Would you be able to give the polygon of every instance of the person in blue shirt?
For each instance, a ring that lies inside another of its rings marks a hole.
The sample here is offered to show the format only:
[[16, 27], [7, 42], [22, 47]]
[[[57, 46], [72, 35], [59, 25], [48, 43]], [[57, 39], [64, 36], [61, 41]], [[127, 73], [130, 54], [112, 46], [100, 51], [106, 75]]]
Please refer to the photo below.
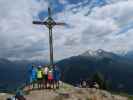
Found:
[[61, 75], [59, 68], [55, 65], [53, 69], [53, 75], [54, 81], [54, 85], [56, 85], [56, 88], [59, 88], [59, 83]]
[[34, 64], [33, 66], [32, 64], [32, 67], [30, 71], [30, 83], [31, 89], [30, 87], [31, 90], [35, 88], [35, 84], [37, 80], [37, 69]]

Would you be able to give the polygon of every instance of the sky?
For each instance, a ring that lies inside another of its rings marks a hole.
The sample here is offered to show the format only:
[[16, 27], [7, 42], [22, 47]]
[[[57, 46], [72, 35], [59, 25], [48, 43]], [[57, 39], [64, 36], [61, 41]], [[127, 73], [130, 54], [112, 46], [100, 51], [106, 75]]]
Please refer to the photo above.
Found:
[[61, 59], [80, 54], [88, 50], [94, 50], [101, 49], [112, 52], [116, 53], [121, 54], [133, 51], [133, 41], [132, 43], [133, 37], [133, 0], [0, 0], [0, 54], [0, 58], [7, 58], [13, 60], [49, 60], [48, 30], [45, 26], [33, 25], [32, 22], [34, 20], [43, 21], [47, 19], [47, 9], [49, 4], [51, 4], [52, 10], [52, 16], [55, 21], [67, 23], [67, 26], [55, 26], [53, 29], [54, 51], [54, 56], [55, 60], [61, 60]]

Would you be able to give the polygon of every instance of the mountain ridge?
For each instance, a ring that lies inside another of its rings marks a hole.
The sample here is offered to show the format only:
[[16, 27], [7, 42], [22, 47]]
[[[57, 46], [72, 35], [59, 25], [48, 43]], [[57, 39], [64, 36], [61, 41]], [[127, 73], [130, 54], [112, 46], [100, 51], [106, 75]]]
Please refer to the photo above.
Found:
[[[133, 69], [132, 64], [133, 66], [133, 60], [130, 60], [126, 58], [123, 56], [118, 55], [114, 53], [105, 51], [101, 49], [98, 50], [92, 51], [91, 52], [93, 53], [94, 51], [97, 55], [98, 53], [99, 58], [98, 59], [96, 54], [96, 56], [92, 54], [92, 55], [88, 52], [89, 50], [79, 55], [64, 59], [56, 63], [59, 67], [61, 70], [63, 76], [62, 79], [63, 81], [74, 85], [79, 84], [80, 79], [85, 78], [89, 78], [97, 71], [101, 72], [105, 77], [106, 81], [107, 80], [113, 81], [113, 84], [111, 81], [111, 89], [115, 91], [118, 91], [119, 89], [119, 85], [124, 85], [124, 89], [121, 89], [126, 92], [133, 93], [133, 88], [132, 83], [133, 85], [132, 79], [133, 73]], [[2, 63], [0, 63], [0, 70], [2, 71], [0, 75], [4, 77], [0, 77], [0, 82], [9, 86], [9, 87], [13, 85], [19, 81], [19, 83], [14, 87], [21, 85], [20, 81], [21, 82], [24, 83], [27, 81], [28, 77], [28, 72], [30, 65], [31, 67], [32, 62], [20, 61], [11, 61], [2, 60]], [[42, 63], [36, 62], [35, 61], [32, 63], [36, 64], [40, 64]], [[8, 84], [10, 83], [9, 81], [13, 82], [12, 84]], [[1, 87], [6, 85], [0, 85]], [[5, 62], [3, 65], [3, 61], [5, 61]], [[8, 74], [8, 75], [6, 74], [7, 72]], [[17, 73], [17, 77], [16, 75]], [[127, 85], [127, 89], [126, 87]], [[7, 63], [8, 62], [10, 63]]]
[[88, 51], [79, 55], [70, 57], [71, 58], [67, 58], [58, 62], [57, 63], [57, 64], [60, 68], [63, 74], [63, 81], [74, 85], [79, 84], [80, 80], [81, 79], [85, 79], [89, 78], [95, 73], [98, 71], [98, 72], [102, 73], [106, 80], [109, 80], [111, 85], [111, 89], [115, 91], [120, 91], [119, 87], [122, 83], [123, 87], [124, 88], [120, 90], [124, 91], [128, 92], [133, 93], [132, 81], [131, 77], [133, 76], [133, 66], [132, 68], [133, 63], [131, 59], [128, 59], [123, 56], [118, 55], [114, 53], [108, 52], [101, 50], [100, 51], [98, 54], [98, 56], [96, 55], [90, 55], [90, 53], [88, 53]]

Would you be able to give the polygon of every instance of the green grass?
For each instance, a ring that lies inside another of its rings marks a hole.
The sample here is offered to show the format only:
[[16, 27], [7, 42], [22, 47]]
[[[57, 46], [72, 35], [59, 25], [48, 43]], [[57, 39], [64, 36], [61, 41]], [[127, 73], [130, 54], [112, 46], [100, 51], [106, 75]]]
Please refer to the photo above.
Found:
[[128, 95], [128, 100], [133, 100], [133, 95]]
[[91, 100], [91, 99], [87, 97], [85, 100]]
[[126, 93], [124, 93], [112, 92], [112, 94], [117, 95], [123, 96], [128, 98], [128, 100], [133, 100], [133, 95], [130, 95]]
[[133, 95], [130, 95], [126, 93], [121, 93], [118, 95], [128, 97], [128, 100], [133, 100]]

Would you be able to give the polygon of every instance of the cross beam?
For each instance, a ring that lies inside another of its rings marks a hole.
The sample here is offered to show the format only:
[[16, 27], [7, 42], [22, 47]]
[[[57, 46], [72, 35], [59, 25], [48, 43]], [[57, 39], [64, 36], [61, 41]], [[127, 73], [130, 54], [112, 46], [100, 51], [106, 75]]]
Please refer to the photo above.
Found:
[[55, 25], [67, 25], [65, 23], [59, 22], [55, 22], [52, 17], [51, 14], [51, 9], [52, 8], [48, 7], [48, 19], [47, 20], [42, 22], [43, 21], [33, 21], [33, 24], [42, 25], [48, 26], [47, 27], [49, 30], [49, 48], [50, 54], [49, 52], [50, 56], [50, 66], [53, 67], [54, 67], [54, 63], [53, 50], [53, 37], [52, 30]]

